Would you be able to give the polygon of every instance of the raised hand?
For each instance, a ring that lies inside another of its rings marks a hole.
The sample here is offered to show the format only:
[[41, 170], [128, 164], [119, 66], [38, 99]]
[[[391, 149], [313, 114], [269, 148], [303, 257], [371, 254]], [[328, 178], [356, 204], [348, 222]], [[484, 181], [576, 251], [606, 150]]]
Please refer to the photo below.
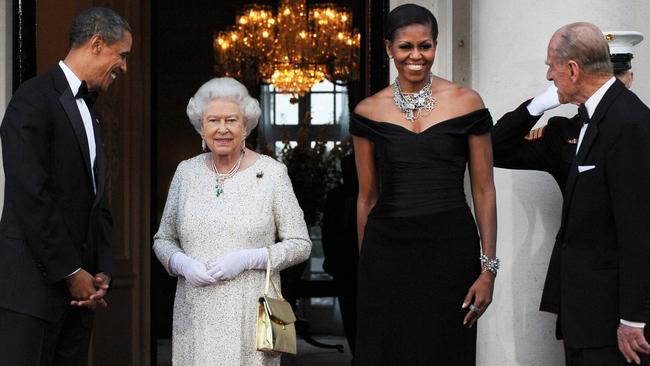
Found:
[[528, 104], [527, 108], [530, 114], [534, 116], [538, 116], [542, 114], [547, 110], [555, 108], [560, 105], [559, 97], [557, 93], [557, 88], [555, 85], [551, 85], [543, 92], [532, 99], [532, 101]]

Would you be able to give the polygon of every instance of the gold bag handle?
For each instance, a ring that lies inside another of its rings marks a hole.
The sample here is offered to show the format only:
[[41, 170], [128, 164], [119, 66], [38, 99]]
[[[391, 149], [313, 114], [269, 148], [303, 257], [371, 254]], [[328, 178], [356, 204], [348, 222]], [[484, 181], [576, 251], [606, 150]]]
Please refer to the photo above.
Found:
[[271, 251], [269, 247], [267, 247], [267, 256], [266, 277], [264, 295], [264, 296], [268, 296], [269, 294], [269, 284], [271, 284], [276, 294], [281, 300], [286, 301], [281, 292], [278, 288], [276, 284], [272, 281], [270, 277], [271, 275]]

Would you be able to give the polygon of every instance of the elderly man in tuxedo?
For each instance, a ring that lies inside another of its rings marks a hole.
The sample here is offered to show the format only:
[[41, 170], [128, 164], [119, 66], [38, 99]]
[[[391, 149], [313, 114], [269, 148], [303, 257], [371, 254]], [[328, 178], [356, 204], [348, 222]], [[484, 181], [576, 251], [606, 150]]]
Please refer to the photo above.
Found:
[[[560, 105], [556, 85], [551, 85], [548, 89], [533, 98], [526, 101], [514, 110], [506, 114], [498, 120], [492, 131], [492, 142], [495, 167], [512, 169], [535, 170], [545, 171], [551, 174], [558, 184], [563, 191], [576, 150], [577, 143], [582, 124], [578, 114], [570, 118], [559, 116], [555, 116], [549, 119], [546, 125], [530, 130], [543, 117], [543, 113]], [[608, 42], [610, 49], [610, 57], [613, 67], [614, 76], [622, 82], [627, 88], [631, 88], [633, 80], [632, 64], [633, 54], [633, 47], [642, 41], [644, 37], [641, 33], [634, 31], [611, 31], [603, 33]]]
[[[565, 121], [578, 121], [569, 129], [558, 129], [561, 133], [552, 135], [556, 143], [547, 143], [544, 148], [527, 149], [530, 159], [538, 159], [554, 177], [563, 190], [564, 199], [561, 222], [544, 287], [541, 310], [558, 313], [557, 335], [564, 340], [567, 365], [623, 365], [631, 361], [646, 364], [650, 348], [643, 329], [650, 318], [650, 188], [650, 175], [645, 167], [650, 166], [650, 110], [620, 81], [613, 76], [607, 42], [598, 28], [590, 23], [574, 23], [561, 28], [552, 37], [548, 47], [547, 62], [548, 67], [547, 78], [555, 83], [559, 102], [579, 105], [579, 116]], [[512, 115], [505, 117], [498, 124], [512, 122]], [[504, 154], [508, 150], [502, 145], [494, 147]], [[506, 135], [495, 134], [497, 139], [508, 140]], [[501, 165], [509, 165], [508, 158], [503, 157]], [[495, 161], [499, 161], [499, 155], [495, 153]]]
[[128, 23], [112, 10], [98, 7], [86, 10], [75, 18], [69, 33], [70, 49], [65, 59], [48, 72], [23, 83], [10, 101], [0, 128], [6, 178], [5, 205], [0, 223], [0, 343], [1, 347], [0, 365], [86, 365], [94, 307], [107, 305], [104, 297], [111, 282], [111, 217], [106, 194], [106, 158], [100, 120], [93, 106], [95, 94], [108, 88], [118, 76], [127, 71], [127, 59], [131, 51], [132, 37]]

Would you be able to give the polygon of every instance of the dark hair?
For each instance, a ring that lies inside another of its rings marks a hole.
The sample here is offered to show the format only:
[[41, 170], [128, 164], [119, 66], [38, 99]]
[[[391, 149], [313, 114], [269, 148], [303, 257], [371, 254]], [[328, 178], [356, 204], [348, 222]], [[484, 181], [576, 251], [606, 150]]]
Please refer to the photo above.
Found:
[[94, 7], [83, 11], [75, 18], [71, 26], [69, 34], [69, 42], [71, 48], [76, 48], [82, 45], [86, 42], [94, 35], [98, 34], [102, 36], [107, 44], [111, 44], [122, 39], [125, 31], [132, 32], [128, 22], [114, 11], [110, 9], [102, 7]]
[[403, 4], [393, 9], [387, 16], [384, 28], [384, 39], [393, 42], [396, 31], [404, 27], [415, 24], [418, 24], [430, 27], [433, 40], [437, 40], [438, 32], [438, 25], [435, 17], [429, 10], [421, 6], [414, 4]]
[[631, 69], [631, 61], [634, 56], [630, 53], [623, 54], [611, 54], [610, 59], [612, 63], [614, 75], [616, 76], [620, 76], [624, 74]]

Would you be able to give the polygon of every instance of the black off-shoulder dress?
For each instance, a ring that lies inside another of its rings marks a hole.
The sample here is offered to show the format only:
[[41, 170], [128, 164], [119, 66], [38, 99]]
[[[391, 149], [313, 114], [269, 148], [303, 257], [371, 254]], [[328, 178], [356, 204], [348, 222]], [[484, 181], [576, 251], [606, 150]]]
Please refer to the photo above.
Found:
[[471, 113], [438, 123], [418, 134], [392, 123], [378, 122], [353, 114], [350, 126], [351, 134], [367, 138], [374, 143], [376, 169], [379, 180], [379, 196], [375, 206], [369, 214], [360, 255], [358, 279], [358, 327], [355, 366], [450, 366], [475, 365], [476, 329], [464, 327], [462, 323], [467, 310], [461, 308], [466, 292], [480, 274], [480, 247], [476, 223], [466, 202], [464, 191], [464, 174], [469, 154], [468, 135], [488, 133], [493, 125], [488, 109], [481, 109]]

